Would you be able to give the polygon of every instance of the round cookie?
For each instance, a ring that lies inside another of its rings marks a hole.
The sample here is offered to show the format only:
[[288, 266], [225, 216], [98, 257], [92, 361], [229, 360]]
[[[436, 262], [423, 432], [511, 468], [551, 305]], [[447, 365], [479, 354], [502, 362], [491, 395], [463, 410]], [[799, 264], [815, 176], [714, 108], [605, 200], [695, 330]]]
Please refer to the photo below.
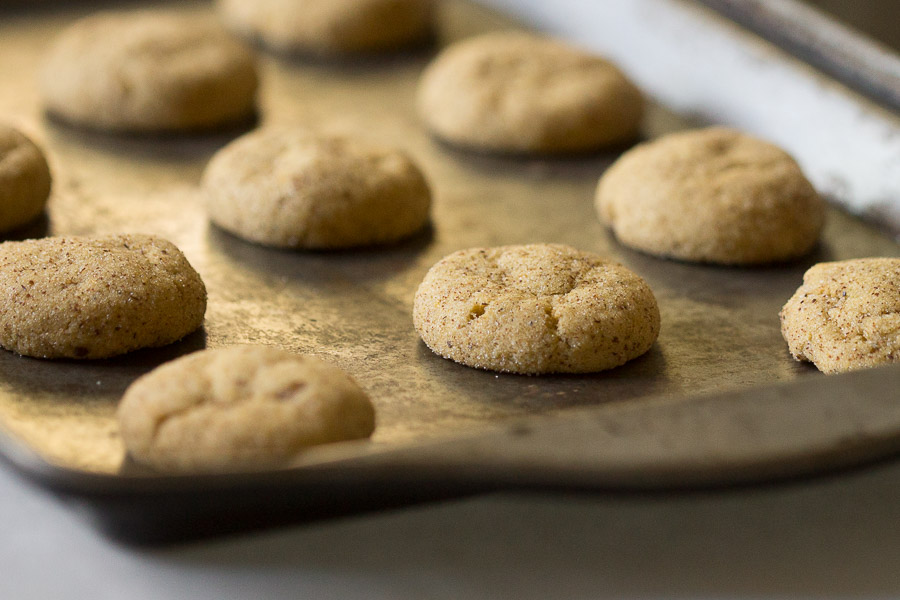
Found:
[[405, 153], [344, 137], [316, 133], [307, 129], [257, 131], [239, 138], [218, 152], [209, 163], [203, 176], [209, 216], [214, 224], [240, 237], [269, 246], [314, 249], [342, 248], [397, 241], [422, 228], [428, 220], [431, 193], [423, 175]]
[[44, 210], [51, 186], [51, 176], [47, 162], [41, 150], [27, 137], [12, 127], [0, 124], [0, 233], [12, 230], [33, 220]]
[[596, 255], [558, 244], [535, 244], [462, 250], [445, 257], [430, 269], [415, 294], [413, 313], [415, 327], [424, 342], [437, 354], [472, 367], [525, 374], [593, 372], [613, 368], [645, 353], [657, 338], [660, 326], [660, 315], [653, 292], [641, 278], [623, 266], [607, 261]]
[[717, 127], [671, 134], [633, 148], [616, 161], [600, 179], [596, 195], [596, 207], [601, 220], [610, 226], [622, 244], [647, 253], [689, 261], [739, 265], [784, 261], [807, 254], [817, 242], [824, 220], [824, 204], [795, 161], [778, 147], [730, 129]]
[[900, 258], [867, 258], [837, 262], [821, 263], [813, 266], [804, 275], [803, 283], [780, 312], [782, 334], [794, 358], [799, 361], [809, 361], [824, 373], [838, 373], [900, 361]]
[[85, 127], [114, 131], [147, 132], [208, 129], [228, 125], [249, 118], [254, 112], [258, 80], [253, 54], [214, 25], [202, 20], [154, 12], [104, 12], [77, 21], [64, 31], [50, 47], [41, 71], [40, 85], [46, 111], [64, 120]]
[[0, 244], [0, 346], [23, 355], [44, 358], [67, 358], [90, 359], [109, 357], [141, 348], [168, 345], [202, 326], [206, 305], [206, 289], [200, 277], [177, 247], [162, 238], [145, 235], [114, 235], [99, 237], [55, 237]]
[[303, 52], [317, 54], [348, 54], [392, 50], [424, 40], [432, 30], [432, 0], [252, 0], [218, 0], [219, 13], [226, 26], [244, 36], [260, 40], [269, 47], [285, 52]]
[[255, 470], [282, 465], [308, 446], [370, 437], [375, 425], [375, 409], [366, 395], [349, 376], [339, 369], [315, 357], [298, 355], [277, 349], [257, 346], [237, 346], [193, 353], [165, 364], [138, 379], [126, 390], [117, 412], [122, 438], [130, 454], [136, 461], [163, 471], [180, 472], [213, 472]]
[[448, 143], [479, 150], [515, 153], [561, 153], [585, 151], [628, 141], [637, 136], [643, 109], [641, 92], [610, 62], [553, 40], [518, 32], [503, 32], [483, 35], [456, 43], [446, 49], [427, 67], [420, 80], [417, 93], [417, 107], [421, 118], [434, 135]]

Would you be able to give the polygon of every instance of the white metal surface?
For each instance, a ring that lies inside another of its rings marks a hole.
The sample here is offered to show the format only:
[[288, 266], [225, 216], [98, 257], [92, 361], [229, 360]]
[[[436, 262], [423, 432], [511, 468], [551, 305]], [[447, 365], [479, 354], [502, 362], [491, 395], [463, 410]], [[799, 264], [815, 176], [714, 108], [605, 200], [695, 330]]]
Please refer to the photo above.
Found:
[[793, 486], [670, 496], [549, 495], [545, 496], [497, 495], [154, 550], [138, 550], [109, 543], [43, 491], [24, 485], [5, 469], [0, 469], [0, 594], [4, 600], [245, 600], [249, 599], [432, 600], [551, 600], [625, 598], [894, 598], [900, 596], [900, 502], [900, 462], [882, 468]]
[[896, 234], [900, 234], [900, 118], [713, 12], [687, 0], [481, 0], [484, 4], [519, 15], [538, 29], [582, 45], [613, 59], [652, 97], [680, 114], [696, 117], [698, 125], [715, 123], [730, 125], [778, 143], [795, 155], [819, 190], [835, 202], [855, 213], [879, 220]]

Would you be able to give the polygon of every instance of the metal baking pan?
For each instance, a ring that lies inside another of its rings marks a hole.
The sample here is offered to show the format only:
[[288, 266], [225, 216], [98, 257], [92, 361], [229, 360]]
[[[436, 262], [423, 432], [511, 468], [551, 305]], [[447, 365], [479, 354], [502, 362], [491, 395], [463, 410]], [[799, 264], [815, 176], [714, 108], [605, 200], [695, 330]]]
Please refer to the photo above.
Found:
[[[208, 284], [209, 306], [203, 330], [174, 345], [102, 361], [42, 361], [0, 352], [0, 455], [21, 474], [81, 508], [103, 531], [127, 541], [161, 541], [286, 520], [296, 521], [489, 490], [522, 489], [656, 490], [759, 482], [833, 470], [891, 456], [900, 450], [900, 365], [830, 378], [790, 358], [779, 331], [778, 311], [814, 262], [865, 256], [899, 256], [900, 248], [888, 232], [833, 207], [822, 242], [813, 255], [794, 263], [747, 269], [701, 266], [653, 258], [622, 248], [595, 218], [591, 199], [598, 178], [619, 151], [558, 159], [519, 159], [459, 152], [429, 139], [413, 113], [413, 92], [418, 75], [436, 48], [380, 58], [327, 62], [262, 55], [263, 84], [259, 120], [266, 127], [311, 122], [405, 148], [422, 164], [435, 193], [431, 228], [400, 245], [341, 252], [287, 252], [246, 243], [207, 224], [197, 184], [208, 157], [241, 131], [205, 136], [127, 138], [83, 131], [49, 121], [41, 113], [34, 76], [43, 49], [59, 28], [89, 8], [71, 5], [0, 14], [0, 113], [38, 140], [48, 152], [56, 181], [47, 216], [15, 237], [129, 231], [161, 234], [181, 247]], [[463, 367], [432, 354], [415, 336], [410, 315], [415, 288], [433, 262], [460, 247], [533, 242], [562, 242], [614, 258], [644, 276], [658, 297], [663, 323], [659, 340], [646, 355], [614, 370], [592, 375], [533, 377], [497, 374]], [[242, 343], [270, 344], [323, 357], [349, 371], [371, 395], [378, 409], [378, 428], [370, 443], [337, 444], [308, 451], [288, 469], [275, 472], [189, 477], [162, 475], [143, 470], [125, 457], [114, 419], [115, 405], [130, 381], [165, 361], [197, 349]], [[438, 45], [486, 30], [521, 26], [494, 12], [466, 2], [448, 1], [441, 6]], [[655, 102], [646, 121], [646, 138], [717, 119], [691, 111], [672, 111]], [[206, 3], [169, 4], [169, 10], [212, 14]], [[866, 195], [850, 178], [837, 202]], [[666, 91], [645, 85], [652, 96], [666, 98]], [[864, 109], [890, 124], [895, 117]]]

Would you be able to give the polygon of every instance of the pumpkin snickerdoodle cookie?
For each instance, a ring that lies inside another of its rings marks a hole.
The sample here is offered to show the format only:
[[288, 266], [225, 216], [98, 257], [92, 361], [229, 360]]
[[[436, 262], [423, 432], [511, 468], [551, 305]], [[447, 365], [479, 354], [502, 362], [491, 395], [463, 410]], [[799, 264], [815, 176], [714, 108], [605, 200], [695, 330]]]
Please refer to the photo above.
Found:
[[117, 412], [122, 438], [130, 454], [136, 461], [163, 471], [178, 472], [213, 472], [251, 470], [278, 467], [311, 445], [370, 437], [375, 425], [375, 410], [367, 396], [345, 372], [317, 358], [261, 346], [236, 346], [193, 353], [165, 364], [138, 379], [126, 390]]
[[461, 41], [447, 48], [427, 67], [420, 81], [417, 94], [418, 113], [430, 131], [440, 139], [462, 147], [495, 152], [548, 154], [586, 151], [629, 141], [636, 137], [643, 111], [642, 94], [617, 67], [607, 61], [554, 40], [519, 32], [501, 32], [488, 34]]
[[137, 133], [212, 129], [248, 119], [254, 112], [258, 78], [253, 54], [221, 29], [204, 20], [148, 11], [104, 12], [79, 20], [67, 28], [50, 47], [41, 70], [40, 86], [47, 111], [67, 122], [94, 129]]
[[827, 373], [842, 372], [900, 361], [900, 258], [867, 258], [816, 264], [805, 273], [803, 283], [780, 312], [782, 334], [794, 359], [811, 362], [820, 370]]
[[177, 247], [162, 238], [145, 235], [113, 235], [100, 237], [55, 237], [0, 244], [0, 346], [23, 355], [44, 358], [67, 358], [90, 359], [111, 357], [141, 348], [163, 346], [174, 342], [201, 327], [206, 307], [206, 289], [200, 277]]
[[0, 124], [0, 232], [6, 232], [34, 220], [44, 209], [51, 187], [51, 176], [47, 162], [41, 150], [31, 140], [14, 128]]
[[305, 128], [264, 130], [245, 135], [222, 149], [212, 158], [203, 175], [208, 212], [213, 223], [238, 236], [265, 245], [290, 248], [319, 249], [343, 248], [396, 241], [419, 231], [428, 221], [431, 194], [427, 182], [419, 169], [404, 152], [337, 135], [318, 133]]
[[636, 147], [627, 152], [601, 177], [596, 194], [596, 207], [601, 220], [610, 226], [621, 243], [647, 253], [689, 261], [739, 265], [758, 264], [789, 260], [807, 254], [817, 242], [824, 221], [824, 204], [793, 158], [776, 146], [730, 129], [716, 127], [671, 134]]
[[432, 0], [219, 0], [217, 6], [223, 21], [230, 29], [248, 38], [257, 38], [271, 48], [284, 52], [301, 52], [326, 55], [369, 53], [392, 50], [422, 41], [430, 34], [432, 27]]
[[526, 374], [591, 372], [613, 368], [645, 353], [657, 338], [660, 326], [659, 310], [653, 293], [641, 278], [626, 268], [596, 255], [558, 244], [533, 244], [462, 250], [445, 257], [430, 269], [416, 292], [413, 313], [414, 324], [423, 341], [437, 354], [472, 367]]

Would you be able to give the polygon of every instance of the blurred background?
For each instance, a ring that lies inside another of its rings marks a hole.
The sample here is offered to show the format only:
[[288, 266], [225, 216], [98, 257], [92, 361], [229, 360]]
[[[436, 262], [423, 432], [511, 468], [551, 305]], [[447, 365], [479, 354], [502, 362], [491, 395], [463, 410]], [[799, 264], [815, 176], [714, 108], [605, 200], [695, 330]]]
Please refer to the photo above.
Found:
[[803, 0], [808, 4], [812, 5], [839, 19], [848, 25], [866, 33], [878, 41], [900, 52], [900, 0], [865, 0], [861, 1], [845, 0]]

